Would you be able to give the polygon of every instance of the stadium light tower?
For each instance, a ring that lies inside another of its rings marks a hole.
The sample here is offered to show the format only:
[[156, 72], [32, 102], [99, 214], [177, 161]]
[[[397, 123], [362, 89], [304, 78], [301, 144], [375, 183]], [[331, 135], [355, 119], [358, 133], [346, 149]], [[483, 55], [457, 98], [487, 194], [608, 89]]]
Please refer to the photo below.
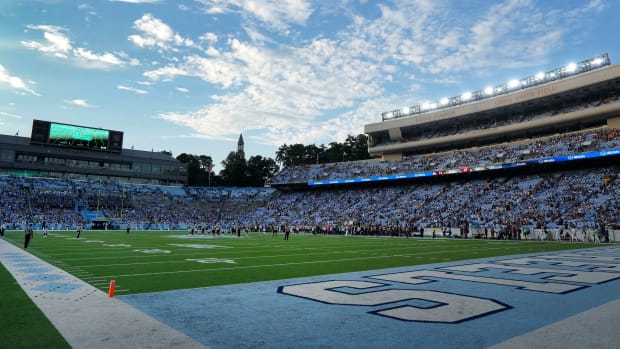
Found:
[[509, 81], [507, 85], [507, 87], [511, 89], [515, 89], [515, 88], [519, 87], [519, 81], [515, 79], [510, 81]]
[[437, 109], [441, 109], [453, 107], [466, 103], [473, 99], [478, 100], [495, 97], [495, 96], [520, 90], [547, 83], [577, 74], [581, 74], [591, 70], [606, 66], [611, 64], [608, 54], [606, 53], [596, 57], [592, 58], [544, 72], [539, 72], [536, 74], [520, 79], [515, 79], [494, 87], [489, 86], [482, 90], [463, 93], [462, 95], [449, 98], [443, 98], [439, 101], [427, 102], [402, 109], [381, 113], [383, 121], [390, 119], [416, 115], [433, 111]]
[[565, 67], [565, 71], [569, 73], [573, 73], [577, 71], [577, 64], [575, 63], [570, 63]]

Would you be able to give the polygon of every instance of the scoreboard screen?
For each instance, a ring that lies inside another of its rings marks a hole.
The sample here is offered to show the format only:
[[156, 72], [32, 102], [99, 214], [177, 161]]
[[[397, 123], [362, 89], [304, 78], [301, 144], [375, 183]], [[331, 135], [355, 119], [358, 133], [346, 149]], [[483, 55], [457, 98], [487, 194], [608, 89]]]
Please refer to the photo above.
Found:
[[31, 137], [31, 143], [35, 143], [60, 146], [64, 147], [79, 148], [92, 150], [121, 152], [122, 148], [122, 141], [123, 133], [118, 131], [114, 131], [102, 129], [51, 122], [38, 120], [34, 120]]
[[109, 130], [95, 129], [84, 127], [53, 123], [50, 125], [49, 140], [49, 144], [72, 147], [93, 149], [104, 150], [108, 150]]

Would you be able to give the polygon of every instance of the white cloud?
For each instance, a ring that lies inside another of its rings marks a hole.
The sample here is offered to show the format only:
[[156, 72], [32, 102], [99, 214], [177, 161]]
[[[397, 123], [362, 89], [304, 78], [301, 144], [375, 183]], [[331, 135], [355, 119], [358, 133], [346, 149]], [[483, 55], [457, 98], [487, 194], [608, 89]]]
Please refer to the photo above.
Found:
[[129, 87], [121, 85], [117, 85], [117, 89], [122, 90], [129, 91], [139, 95], [148, 94], [148, 91], [134, 88]]
[[5, 112], [0, 111], [0, 115], [9, 117], [18, 119], [22, 119], [25, 118], [21, 115]]
[[210, 47], [205, 50], [205, 54], [207, 54], [209, 56], [216, 57], [220, 55], [220, 52], [216, 49], [214, 47]]
[[162, 1], [160, 0], [109, 0], [108, 1], [112, 2], [116, 2], [133, 3], [158, 3]]
[[42, 31], [45, 42], [29, 41], [21, 41], [22, 45], [30, 49], [36, 50], [46, 55], [69, 60], [78, 66], [83, 68], [98, 69], [107, 69], [128, 66], [134, 66], [139, 64], [138, 60], [130, 58], [123, 52], [115, 53], [106, 52], [104, 53], [96, 53], [81, 47], [74, 48], [69, 37], [65, 35], [66, 29], [60, 27], [47, 25], [28, 25], [27, 28]]
[[292, 24], [301, 25], [305, 24], [308, 19], [314, 11], [310, 1], [304, 0], [204, 0], [197, 0], [204, 5], [205, 12], [209, 14], [218, 14], [241, 11], [246, 16], [254, 19], [265, 24], [269, 27], [280, 31], [286, 33]]
[[96, 54], [89, 50], [82, 48], [78, 48], [73, 51], [75, 57], [88, 63], [92, 63], [96, 65], [100, 64], [104, 66], [117, 66], [125, 64], [120, 58], [110, 53]]
[[357, 135], [364, 132], [363, 125], [373, 122], [377, 122], [377, 111], [382, 111], [387, 110], [400, 100], [397, 96], [391, 96], [367, 100], [359, 104], [355, 108], [330, 119], [312, 123], [302, 130], [298, 128], [289, 128], [273, 127], [266, 132], [263, 142], [275, 146], [281, 146], [284, 140], [289, 144], [310, 144], [314, 143], [321, 144], [327, 144], [334, 141], [343, 142], [348, 135]]
[[176, 87], [175, 89], [180, 92], [184, 93], [188, 93], [189, 91], [189, 89], [181, 87]]
[[21, 78], [15, 76], [11, 76], [4, 66], [0, 64], [0, 83], [8, 84], [8, 86], [20, 92], [26, 92], [36, 96], [40, 96], [38, 93], [29, 87], [27, 85]]
[[[207, 52], [185, 56], [177, 63], [145, 72], [144, 76], [153, 81], [174, 79], [179, 76], [196, 77], [219, 89], [219, 93], [212, 96], [209, 104], [189, 112], [169, 112], [158, 115], [161, 119], [192, 128], [197, 136], [218, 139], [228, 139], [245, 130], [267, 131], [266, 142], [277, 145], [295, 140], [306, 143], [336, 135], [342, 140], [348, 134], [361, 132], [361, 127], [366, 123], [379, 121], [381, 112], [416, 103], [415, 95], [425, 88], [424, 82], [453, 84], [463, 81], [460, 72], [476, 73], [499, 67], [539, 66], [579, 24], [568, 15], [549, 13], [530, 0], [507, 0], [480, 11], [463, 5], [457, 9], [433, 0], [404, 0], [385, 5], [378, 5], [379, 16], [371, 18], [351, 15], [351, 21], [343, 30], [328, 37], [321, 36], [291, 43], [273, 42], [274, 37], [263, 36], [250, 25], [243, 26], [249, 42], [230, 36], [225, 45], [218, 46], [217, 55]], [[236, 0], [227, 1], [203, 0], [206, 11], [250, 11], [250, 1]], [[279, 29], [286, 29], [289, 25], [305, 23], [301, 16], [297, 21], [281, 13]], [[400, 96], [382, 97], [390, 85], [400, 86]], [[276, 2], [253, 1], [268, 8]], [[598, 8], [595, 1], [583, 7]], [[277, 11], [269, 16], [279, 16]]]
[[218, 37], [215, 33], [207, 32], [202, 35], [199, 38], [200, 41], [205, 41], [212, 44], [217, 42], [218, 41]]
[[96, 106], [89, 104], [86, 100], [82, 99], [75, 99], [71, 100], [65, 100], [64, 102], [67, 104], [81, 107], [88, 108], [92, 108], [96, 107]]
[[175, 67], [175, 66], [170, 65], [165, 67], [150, 71], [145, 72], [143, 75], [148, 78], [152, 80], [157, 80], [161, 79], [165, 81], [168, 81], [172, 79], [177, 76], [188, 76], [193, 75], [181, 68]]
[[255, 43], [260, 43], [260, 44], [273, 41], [270, 38], [251, 27], [244, 27], [244, 29], [251, 41]]
[[70, 39], [63, 33], [65, 29], [57, 26], [43, 25], [27, 25], [27, 28], [35, 30], [39, 30], [43, 31], [46, 42], [42, 43], [34, 41], [21, 41], [22, 45], [28, 48], [37, 50], [45, 54], [61, 58], [67, 58], [70, 52], [72, 47]]
[[606, 3], [602, 0], [591, 0], [583, 9], [586, 11], [595, 10], [593, 11], [599, 12], [603, 11], [606, 7]]
[[[346, 42], [318, 39], [303, 47], [280, 51], [276, 51], [231, 39], [228, 50], [219, 57], [211, 58], [190, 55], [178, 66], [171, 66], [144, 73], [151, 79], [165, 78], [172, 79], [178, 75], [193, 76], [232, 91], [228, 94], [212, 96], [213, 104], [189, 113], [166, 113], [159, 116], [163, 119], [191, 127], [203, 136], [222, 139], [245, 130], [257, 129], [268, 130], [275, 135], [282, 129], [294, 132], [312, 127], [321, 114], [340, 108], [350, 108], [362, 99], [376, 97], [381, 92], [376, 83], [381, 81], [381, 70], [374, 63], [350, 58], [347, 51], [340, 50]], [[380, 111], [372, 111], [376, 116]]]
[[140, 35], [129, 35], [128, 40], [140, 47], [156, 47], [167, 50], [175, 50], [174, 46], [182, 46], [193, 47], [195, 46], [194, 42], [190, 39], [183, 38], [180, 34], [174, 33], [171, 27], [152, 15], [147, 13], [134, 22], [133, 28], [143, 33]]

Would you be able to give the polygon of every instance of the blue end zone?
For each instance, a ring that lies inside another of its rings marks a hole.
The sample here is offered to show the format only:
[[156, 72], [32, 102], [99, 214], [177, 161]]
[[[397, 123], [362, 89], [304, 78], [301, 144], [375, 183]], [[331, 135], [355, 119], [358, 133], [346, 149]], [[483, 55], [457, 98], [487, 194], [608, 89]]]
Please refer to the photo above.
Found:
[[212, 348], [249, 347], [282, 348], [456, 348], [480, 348], [499, 343], [620, 298], [620, 247], [592, 249], [476, 260], [276, 281], [125, 296], [118, 298]]

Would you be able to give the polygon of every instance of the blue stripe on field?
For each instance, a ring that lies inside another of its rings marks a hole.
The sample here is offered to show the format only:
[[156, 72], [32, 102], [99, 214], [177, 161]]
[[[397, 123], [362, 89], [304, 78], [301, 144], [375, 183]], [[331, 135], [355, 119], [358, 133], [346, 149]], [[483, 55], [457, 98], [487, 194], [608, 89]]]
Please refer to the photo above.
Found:
[[[532, 275], [515, 274], [499, 269], [488, 269], [478, 272], [451, 271], [448, 267], [461, 266], [513, 259], [521, 257], [554, 257], [552, 262], [542, 262], [527, 267], [563, 270], [565, 275], [571, 271], [595, 271], [591, 265], [569, 267], [556, 265], [556, 261], [582, 260], [586, 263], [612, 267], [620, 265], [620, 260], [592, 261], [594, 257], [620, 257], [620, 247], [582, 251], [567, 251], [476, 260], [303, 278], [246, 284], [124, 296], [120, 299], [214, 349], [236, 347], [270, 348], [479, 348], [492, 345], [550, 324], [616, 299], [620, 298], [620, 273], [616, 271], [609, 272], [610, 278], [604, 282], [592, 283], [553, 280], [557, 273], [540, 273]], [[339, 292], [357, 295], [390, 290], [424, 290], [491, 300], [503, 309], [456, 323], [405, 321], [379, 315], [381, 311], [406, 306], [428, 309], [442, 306], [441, 302], [417, 299], [400, 301], [371, 306], [329, 304], [279, 292], [288, 286], [340, 280], [373, 282], [383, 286], [363, 289], [349, 287], [337, 288]], [[449, 272], [453, 274], [534, 282], [538, 283], [551, 282], [574, 286], [574, 290], [560, 294], [526, 290], [518, 287], [449, 279], [425, 277], [426, 283], [414, 284], [376, 279], [378, 275], [391, 275], [411, 271]], [[571, 253], [576, 259], [559, 257]]]

